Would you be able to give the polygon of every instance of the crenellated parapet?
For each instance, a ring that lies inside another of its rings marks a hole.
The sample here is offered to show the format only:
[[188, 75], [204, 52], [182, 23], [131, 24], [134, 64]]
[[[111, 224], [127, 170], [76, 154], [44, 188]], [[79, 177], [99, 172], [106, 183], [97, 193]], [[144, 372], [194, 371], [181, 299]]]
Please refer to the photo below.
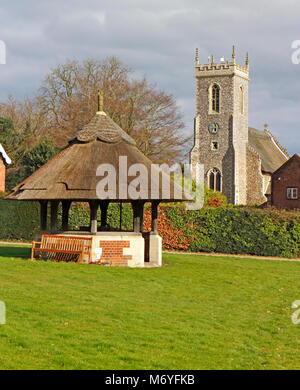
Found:
[[233, 48], [232, 57], [231, 61], [227, 61], [223, 58], [221, 58], [220, 63], [215, 63], [213, 54], [210, 58], [211, 60], [210, 64], [205, 64], [201, 65], [199, 62], [199, 52], [196, 48], [195, 65], [195, 77], [203, 77], [207, 76], [208, 77], [220, 75], [221, 76], [231, 74], [237, 74], [244, 78], [249, 79], [249, 58], [247, 52], [246, 57], [245, 65], [237, 64], [236, 62], [234, 45]]

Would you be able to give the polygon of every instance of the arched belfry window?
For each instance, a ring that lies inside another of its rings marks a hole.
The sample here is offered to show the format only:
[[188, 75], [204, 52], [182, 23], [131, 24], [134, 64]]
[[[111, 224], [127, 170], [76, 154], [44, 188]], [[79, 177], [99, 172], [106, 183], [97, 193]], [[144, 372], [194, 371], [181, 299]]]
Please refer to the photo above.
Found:
[[220, 111], [220, 87], [216, 84], [214, 84], [211, 88], [211, 111], [214, 113], [219, 113]]
[[239, 89], [239, 110], [240, 114], [243, 114], [244, 112], [244, 93], [242, 85]]
[[208, 172], [208, 184], [210, 189], [214, 191], [221, 191], [221, 179], [222, 181], [221, 173], [218, 168], [214, 168]]

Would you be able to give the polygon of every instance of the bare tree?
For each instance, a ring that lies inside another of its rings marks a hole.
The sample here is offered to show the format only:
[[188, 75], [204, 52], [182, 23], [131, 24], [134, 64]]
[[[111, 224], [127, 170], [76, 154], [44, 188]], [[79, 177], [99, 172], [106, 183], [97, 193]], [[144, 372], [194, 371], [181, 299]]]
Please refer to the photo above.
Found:
[[[131, 70], [114, 56], [101, 61], [95, 60], [87, 60], [82, 63], [75, 61], [68, 61], [52, 70], [43, 82], [39, 92], [38, 101], [40, 105], [40, 110], [47, 119], [48, 126], [45, 134], [51, 136], [57, 146], [64, 146], [70, 137], [87, 123], [95, 113], [97, 108], [97, 89], [103, 89], [105, 98], [105, 110], [115, 122], [121, 126], [125, 131], [135, 139], [139, 148], [154, 161], [180, 161], [186, 151], [186, 144], [189, 139], [183, 135], [184, 127], [181, 114], [173, 97], [159, 90], [145, 79], [138, 80], [133, 78]], [[46, 130], [43, 126], [41, 132]]]

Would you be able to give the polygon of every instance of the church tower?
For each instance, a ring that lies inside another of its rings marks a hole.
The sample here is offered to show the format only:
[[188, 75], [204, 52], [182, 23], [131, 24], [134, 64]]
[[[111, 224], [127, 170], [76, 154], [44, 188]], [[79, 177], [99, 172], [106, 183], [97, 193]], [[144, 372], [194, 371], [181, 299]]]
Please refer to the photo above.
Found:
[[196, 89], [196, 113], [194, 123], [194, 146], [190, 153], [190, 160], [193, 167], [197, 162], [204, 165], [205, 182], [211, 189], [219, 191], [226, 195], [229, 203], [238, 204], [247, 204], [247, 165], [246, 161], [248, 137], [248, 97], [249, 65], [247, 53], [245, 66], [236, 64], [235, 49], [233, 46], [231, 62], [221, 58], [220, 63], [215, 63], [212, 55], [209, 64], [203, 65], [199, 63], [198, 49], [196, 49], [195, 67]]

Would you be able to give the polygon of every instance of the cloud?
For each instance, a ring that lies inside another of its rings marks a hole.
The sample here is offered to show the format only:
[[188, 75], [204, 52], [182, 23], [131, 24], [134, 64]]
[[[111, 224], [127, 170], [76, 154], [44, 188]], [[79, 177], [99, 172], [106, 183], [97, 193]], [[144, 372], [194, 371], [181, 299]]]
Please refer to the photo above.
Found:
[[84, 2], [77, 0], [55, 0], [16, 2], [2, 0], [0, 10], [1, 30], [0, 39], [7, 44], [7, 65], [0, 65], [0, 99], [5, 100], [9, 92], [19, 97], [33, 94], [50, 68], [68, 59], [101, 58], [111, 55], [116, 55], [133, 69], [138, 76], [145, 76], [158, 87], [174, 95], [184, 115], [187, 132], [192, 132], [195, 101], [194, 68], [194, 49], [199, 46], [200, 62], [206, 62], [209, 55], [214, 54], [216, 59], [224, 56], [230, 58], [232, 43], [236, 45], [238, 62], [244, 63], [246, 51], [249, 51], [251, 76], [249, 108], [249, 125], [261, 128], [266, 123], [291, 154], [300, 152], [300, 139], [297, 133], [300, 129], [300, 103], [298, 82], [300, 73], [300, 65], [293, 65], [291, 61], [291, 42], [300, 38], [299, 22], [300, 3], [296, 0], [281, 0], [274, 2], [266, 0], [241, 1], [233, 0], [222, 1], [174, 0], [142, 0], [88, 0]]

